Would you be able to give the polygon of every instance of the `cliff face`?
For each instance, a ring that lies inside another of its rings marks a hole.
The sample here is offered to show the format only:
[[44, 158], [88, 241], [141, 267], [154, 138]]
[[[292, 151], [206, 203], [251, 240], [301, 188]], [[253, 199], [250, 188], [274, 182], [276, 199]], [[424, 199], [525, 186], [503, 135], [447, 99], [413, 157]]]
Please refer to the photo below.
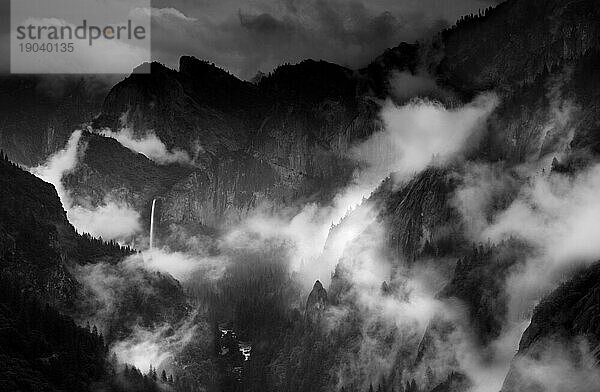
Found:
[[[598, 361], [598, 345], [600, 341], [600, 263], [595, 263], [555, 290], [535, 308], [531, 322], [521, 339], [518, 350], [502, 388], [504, 392], [542, 390], [549, 385], [555, 388], [563, 382], [565, 390], [594, 390], [598, 384], [587, 385], [590, 380], [586, 376], [596, 371], [595, 365]], [[532, 369], [551, 369], [557, 365], [559, 370], [561, 365], [571, 364], [567, 371], [578, 371], [581, 377], [576, 380], [565, 379], [559, 381], [552, 373], [542, 373], [542, 378], [532, 373]]]
[[92, 205], [99, 205], [105, 196], [112, 196], [131, 205], [140, 210], [155, 195], [161, 194], [190, 173], [192, 169], [187, 167], [176, 165], [162, 166], [155, 163], [143, 155], [135, 153], [122, 145], [114, 139], [87, 132], [84, 132], [79, 142], [78, 149], [79, 160], [74, 170], [64, 176], [63, 182], [77, 201], [86, 202]]
[[[94, 89], [84, 82], [70, 84], [70, 93], [59, 98], [30, 100], [30, 93], [38, 85], [26, 79], [9, 79], [2, 99], [19, 114], [0, 127], [0, 143], [21, 162], [30, 163], [62, 146], [74, 123], [89, 120], [91, 111], [102, 111], [94, 123], [95, 128], [129, 126], [140, 136], [151, 130], [170, 148], [179, 148], [188, 152], [203, 172], [195, 175], [210, 179], [217, 194], [231, 193], [215, 185], [224, 183], [218, 168], [229, 167], [234, 178], [245, 175], [243, 170], [234, 170], [254, 158], [253, 167], [269, 165], [263, 172], [270, 178], [274, 170], [274, 181], [257, 181], [238, 191], [244, 194], [266, 195], [275, 202], [317, 194], [322, 200], [347, 181], [354, 166], [345, 156], [349, 146], [380, 129], [376, 99], [389, 96], [391, 71], [429, 70], [433, 78], [466, 100], [483, 89], [496, 89], [503, 100], [490, 124], [479, 155], [492, 161], [500, 159], [522, 162], [550, 151], [558, 144], [569, 144], [579, 150], [600, 150], [598, 137], [600, 76], [591, 70], [599, 64], [598, 43], [598, 9], [591, 0], [569, 2], [529, 0], [510, 0], [479, 17], [466, 18], [431, 42], [412, 45], [404, 43], [385, 52], [364, 69], [354, 71], [332, 64], [308, 60], [295, 65], [281, 66], [254, 84], [242, 81], [209, 63], [187, 56], [181, 58], [178, 72], [153, 62], [151, 74], [133, 74], [114, 86], [99, 106], [97, 97], [103, 95], [102, 88]], [[204, 211], [223, 203], [204, 197], [195, 200], [191, 191], [189, 203]], [[17, 121], [36, 121], [38, 114], [32, 116], [22, 112], [24, 107], [36, 107], [35, 113], [50, 113], [60, 121], [44, 118], [34, 124]], [[127, 197], [146, 201], [154, 197], [147, 188]], [[168, 215], [179, 220], [194, 221], [194, 215], [173, 211]], [[34, 138], [16, 132], [17, 128], [41, 129]], [[115, 186], [97, 170], [106, 192], [115, 191]], [[223, 216], [223, 207], [220, 211], [198, 221], [211, 223]], [[95, 168], [83, 173], [86, 182], [94, 182]], [[82, 181], [72, 181], [71, 188], [86, 188]], [[173, 186], [169, 181], [157, 188], [165, 192]], [[240, 214], [246, 203], [242, 201], [233, 215]], [[557, 124], [556, 110], [567, 122]], [[191, 178], [183, 181], [180, 188], [196, 181]], [[91, 188], [87, 197], [101, 198]]]
[[[219, 227], [225, 222], [232, 223], [237, 222], [261, 202], [267, 202], [272, 195], [274, 199], [277, 191], [276, 187], [281, 180], [279, 174], [269, 165], [248, 155], [239, 153], [222, 154], [210, 170], [196, 170], [173, 186], [164, 196], [160, 217], [161, 222], [167, 223], [194, 223], [209, 227]], [[285, 196], [285, 191], [278, 194]]]
[[109, 89], [109, 85], [103, 82], [101, 78], [69, 76], [51, 77], [8, 75], [0, 77], [0, 106], [2, 110], [2, 119], [0, 123], [0, 146], [15, 161], [28, 166], [34, 166], [41, 163], [46, 157], [64, 146], [72, 131], [82, 123], [91, 121], [98, 112], [101, 104]]
[[444, 58], [439, 65], [439, 71], [449, 83], [464, 90], [471, 91], [498, 87], [513, 88], [532, 81], [547, 68], [562, 64], [566, 60], [576, 60], [591, 49], [598, 49], [600, 40], [600, 28], [597, 23], [600, 11], [594, 1], [528, 0], [510, 0], [489, 11], [483, 17], [466, 18], [454, 28], [444, 32], [442, 38]]
[[78, 147], [79, 159], [75, 169], [64, 176], [63, 181], [74, 202], [86, 206], [102, 205], [106, 200], [118, 200], [141, 212], [144, 222], [149, 222], [150, 208], [153, 198], [160, 199], [158, 223], [167, 225], [171, 223], [200, 225], [213, 228], [236, 222], [259, 203], [276, 200], [291, 199], [300, 190], [307, 186], [302, 178], [242, 152], [223, 153], [213, 159], [209, 165], [175, 164], [161, 165], [123, 146], [116, 140], [93, 133], [84, 132]]
[[351, 71], [335, 65], [322, 62], [305, 61], [296, 66], [282, 66], [255, 85], [240, 80], [211, 64], [191, 57], [181, 57], [179, 71], [170, 70], [157, 63], [151, 65], [152, 73], [148, 75], [132, 75], [114, 87], [105, 99], [101, 115], [95, 122], [95, 126], [116, 129], [130, 125], [140, 136], [152, 129], [169, 148], [176, 147], [186, 150], [204, 164], [209, 164], [219, 153], [244, 151], [270, 163], [310, 177], [330, 177], [337, 167], [327, 168], [337, 159], [329, 154], [334, 148], [345, 148], [348, 141], [358, 133], [369, 134], [362, 125], [369, 124], [373, 114], [366, 103], [360, 109], [355, 100], [356, 81]]
[[420, 256], [426, 254], [441, 256], [459, 252], [464, 245], [464, 241], [461, 230], [462, 221], [459, 213], [455, 210], [450, 201], [458, 184], [458, 177], [450, 170], [441, 168], [431, 167], [425, 170], [414, 178], [396, 189], [392, 181], [388, 180], [375, 192], [373, 199], [383, 199], [382, 207], [378, 218], [387, 225], [388, 244], [397, 254], [406, 257], [408, 261], [413, 261]]
[[[99, 128], [106, 126], [116, 129], [126, 125], [134, 129], [137, 136], [142, 138], [150, 129], [170, 148], [184, 149], [193, 159], [188, 172], [175, 170], [175, 175], [167, 176], [157, 172], [172, 171], [116, 146], [113, 142], [94, 135], [88, 137], [85, 155], [77, 170], [66, 179], [67, 186], [82, 200], [88, 198], [97, 204], [107, 195], [123, 196], [133, 206], [146, 209], [150, 200], [158, 195], [162, 198], [161, 219], [168, 223], [186, 223], [215, 227], [234, 222], [263, 201], [274, 205], [308, 197], [329, 198], [335, 189], [345, 184], [355, 165], [344, 156], [351, 143], [372, 133], [376, 128], [377, 106], [370, 100], [356, 100], [357, 79], [350, 70], [323, 62], [306, 61], [296, 66], [282, 66], [255, 85], [243, 82], [210, 64], [190, 57], [182, 57], [179, 71], [173, 71], [153, 62], [151, 75], [134, 74], [115, 86], [106, 98], [101, 115], [93, 125]], [[100, 153], [119, 163], [121, 170], [100, 159]]]

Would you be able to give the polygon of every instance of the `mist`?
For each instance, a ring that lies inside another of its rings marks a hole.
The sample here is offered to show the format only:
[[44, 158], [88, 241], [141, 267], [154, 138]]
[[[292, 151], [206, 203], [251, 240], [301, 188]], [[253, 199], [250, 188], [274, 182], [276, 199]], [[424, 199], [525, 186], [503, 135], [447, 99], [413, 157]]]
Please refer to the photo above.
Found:
[[150, 366], [163, 368], [170, 365], [169, 361], [173, 361], [176, 355], [182, 351], [186, 345], [190, 343], [196, 336], [196, 332], [198, 328], [195, 324], [194, 315], [192, 315], [180, 325], [174, 327], [169, 324], [165, 324], [147, 329], [140, 326], [135, 326], [133, 332], [127, 339], [116, 342], [111, 345], [111, 351], [115, 353], [120, 362], [134, 365], [136, 368], [146, 371]]
[[107, 195], [100, 206], [92, 206], [84, 200], [75, 200], [68, 189], [63, 185], [63, 177], [74, 171], [85, 153], [86, 145], [81, 139], [83, 130], [75, 130], [69, 138], [65, 147], [51, 155], [42, 165], [29, 169], [33, 174], [54, 186], [63, 206], [67, 213], [67, 217], [71, 224], [80, 232], [88, 233], [94, 236], [101, 237], [105, 240], [117, 240], [123, 242], [131, 240], [132, 236], [141, 231], [140, 214], [122, 201], [114, 199]]
[[156, 135], [153, 131], [147, 131], [143, 136], [135, 135], [133, 131], [129, 128], [123, 128], [118, 131], [114, 132], [109, 129], [103, 129], [100, 133], [101, 135], [115, 139], [124, 146], [137, 153], [141, 153], [151, 160], [159, 164], [164, 165], [177, 163], [182, 164], [191, 164], [192, 162], [187, 152], [176, 148], [169, 150], [166, 146]]
[[[473, 242], [498, 244], [505, 240], [516, 239], [527, 244], [533, 251], [522, 254], [522, 259], [505, 278], [498, 278], [507, 298], [507, 314], [499, 337], [493, 340], [484, 351], [475, 347], [468, 348], [468, 339], [464, 339], [457, 352], [463, 369], [474, 382], [473, 391], [480, 392], [497, 391], [501, 389], [512, 359], [518, 348], [520, 336], [528, 325], [533, 311], [538, 302], [561, 283], [569, 279], [577, 272], [600, 258], [600, 249], [594, 236], [599, 231], [600, 205], [598, 201], [600, 169], [594, 162], [580, 170], [561, 170], [560, 161], [570, 154], [570, 145], [574, 132], [573, 124], [577, 122], [577, 107], [568, 99], [562, 97], [561, 88], [568, 78], [568, 74], [554, 78], [548, 86], [548, 117], [540, 138], [532, 143], [540, 143], [530, 147], [540, 153], [521, 164], [470, 162], [462, 167], [461, 176], [462, 183], [454, 194], [453, 206], [460, 212], [465, 223], [465, 233]], [[596, 370], [578, 364], [560, 348], [561, 342], [550, 339], [548, 352], [536, 359], [527, 356], [514, 359], [511, 369], [521, 369], [524, 377], [545, 391], [572, 390], [589, 390], [590, 381], [597, 377]], [[483, 366], [472, 358], [478, 358], [478, 352], [485, 352], [489, 362]], [[580, 374], [580, 380], [572, 379], [568, 374]]]
[[352, 149], [352, 155], [355, 159], [365, 162], [368, 166], [366, 177], [381, 179], [393, 172], [396, 177], [405, 178], [424, 169], [428, 164], [443, 165], [469, 147], [469, 143], [476, 143], [477, 130], [481, 130], [487, 118], [498, 105], [498, 97], [491, 92], [479, 96], [469, 103], [461, 107], [447, 108], [441, 103], [427, 99], [416, 98], [402, 106], [397, 106], [390, 100], [386, 101], [381, 113], [381, 118], [384, 124], [384, 130], [375, 134], [366, 141]]

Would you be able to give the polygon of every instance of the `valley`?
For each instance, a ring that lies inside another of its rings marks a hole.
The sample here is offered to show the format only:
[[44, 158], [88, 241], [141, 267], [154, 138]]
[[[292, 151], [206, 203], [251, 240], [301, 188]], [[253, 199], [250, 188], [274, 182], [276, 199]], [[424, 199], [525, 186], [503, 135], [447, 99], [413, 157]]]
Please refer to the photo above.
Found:
[[600, 381], [600, 298], [598, 294], [600, 158], [600, 9], [593, 0], [507, 0], [443, 29], [428, 39], [391, 47], [363, 68], [353, 69], [316, 59], [281, 65], [254, 81], [243, 80], [210, 62], [182, 55], [176, 70], [152, 61], [149, 74], [132, 73], [109, 85], [97, 85], [90, 79], [66, 75], [62, 92], [45, 96], [42, 77], [13, 75], [0, 78], [0, 100], [5, 117], [0, 123], [0, 257], [2, 289], [0, 300], [0, 384], [13, 391], [248, 391], [441, 392], [594, 391]]

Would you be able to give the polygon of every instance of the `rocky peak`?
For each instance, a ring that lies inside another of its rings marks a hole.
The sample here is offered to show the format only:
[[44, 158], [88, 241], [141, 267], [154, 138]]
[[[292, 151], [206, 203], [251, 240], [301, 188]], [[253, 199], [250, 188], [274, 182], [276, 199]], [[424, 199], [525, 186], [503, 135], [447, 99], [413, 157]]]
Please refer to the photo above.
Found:
[[179, 73], [196, 78], [200, 77], [215, 81], [221, 80], [221, 82], [228, 79], [230, 81], [235, 81], [239, 83], [244, 83], [224, 70], [218, 67], [213, 63], [203, 60], [198, 59], [192, 56], [181, 56], [179, 63]]
[[318, 317], [325, 308], [329, 302], [328, 299], [327, 292], [324, 288], [319, 280], [317, 280], [314, 285], [312, 290], [308, 297], [306, 308], [306, 315], [307, 319], [312, 320]]
[[386, 281], [383, 281], [382, 285], [381, 286], [381, 294], [385, 296], [390, 295], [392, 292], [392, 290]]

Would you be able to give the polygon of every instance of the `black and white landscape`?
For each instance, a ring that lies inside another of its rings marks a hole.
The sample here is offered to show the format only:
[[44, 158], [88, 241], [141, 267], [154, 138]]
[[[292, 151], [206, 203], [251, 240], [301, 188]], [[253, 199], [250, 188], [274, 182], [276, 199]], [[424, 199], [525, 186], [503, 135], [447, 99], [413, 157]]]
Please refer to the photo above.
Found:
[[205, 5], [214, 22], [199, 16], [203, 6], [177, 1], [152, 8], [156, 59], [149, 74], [67, 76], [3, 75], [0, 80], [0, 391], [49, 391], [460, 392], [591, 392], [600, 390], [600, 182], [600, 5], [597, 0], [554, 0], [460, 1], [440, 9], [441, 1], [367, 2], [324, 1], [277, 1], [279, 14], [233, 1]]

